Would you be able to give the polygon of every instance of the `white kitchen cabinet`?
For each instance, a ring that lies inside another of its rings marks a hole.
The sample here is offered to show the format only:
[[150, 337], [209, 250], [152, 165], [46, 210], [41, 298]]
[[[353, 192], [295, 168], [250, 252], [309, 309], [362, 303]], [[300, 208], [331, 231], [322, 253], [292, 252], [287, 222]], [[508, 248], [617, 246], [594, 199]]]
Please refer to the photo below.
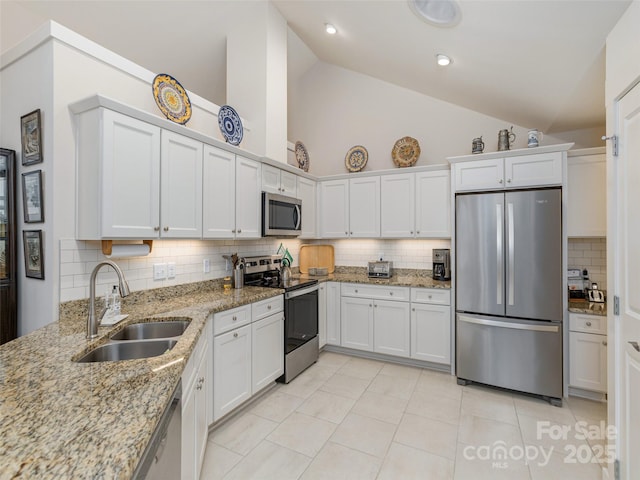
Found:
[[603, 393], [607, 392], [607, 349], [606, 316], [585, 315], [570, 313], [569, 336], [569, 386]]
[[252, 350], [251, 354], [252, 370], [252, 394], [255, 394], [270, 384], [278, 378], [284, 373], [284, 315], [282, 311], [252, 323], [252, 331], [251, 335], [252, 341]]
[[374, 324], [373, 328], [374, 336], [374, 344], [373, 351], [380, 353], [404, 357], [410, 357], [410, 318], [409, 303], [400, 301], [374, 300], [373, 305]]
[[411, 358], [442, 364], [450, 364], [451, 358], [450, 352], [451, 311], [449, 306], [415, 303], [411, 303]]
[[262, 194], [261, 187], [261, 163], [239, 156], [236, 157], [236, 184], [235, 194], [236, 216], [235, 237], [239, 239], [257, 238], [261, 238], [261, 218], [262, 220], [261, 203]]
[[236, 155], [227, 151], [205, 144], [204, 151], [203, 174], [203, 238], [235, 238], [236, 211], [235, 201], [236, 183]]
[[500, 158], [493, 159], [479, 160], [456, 163], [453, 166], [453, 171], [456, 191], [467, 191], [504, 188], [504, 159]]
[[326, 343], [330, 345], [341, 345], [341, 297], [340, 282], [328, 282], [325, 284], [326, 288]]
[[326, 283], [320, 283], [318, 289], [318, 332], [319, 348], [323, 348], [327, 342], [327, 292]]
[[606, 157], [604, 153], [598, 154], [589, 154], [569, 157], [567, 162], [568, 166], [566, 195], [567, 193], [567, 237], [606, 237]]
[[[415, 211], [416, 207], [415, 186], [415, 174], [411, 173], [407, 174], [400, 174], [386, 175], [381, 177], [381, 236], [384, 238], [409, 238], [415, 236]], [[443, 199], [439, 199], [441, 205]]]
[[160, 223], [160, 128], [101, 107], [84, 112], [76, 116], [77, 134], [77, 198], [76, 202], [77, 238], [87, 240], [130, 238], [141, 238], [150, 239], [159, 237]]
[[294, 174], [277, 168], [267, 164], [262, 164], [262, 190], [267, 192], [279, 194], [292, 197], [296, 197], [297, 193], [297, 176]]
[[161, 183], [161, 200], [160, 204], [161, 222], [160, 236], [164, 238], [202, 238], [202, 211], [203, 143], [169, 131], [163, 130], [161, 134], [161, 171], [160, 175]]
[[450, 169], [443, 170], [420, 172], [415, 174], [415, 236], [419, 238], [451, 238], [451, 188]]
[[315, 238], [317, 230], [317, 182], [303, 177], [298, 177], [297, 184], [298, 197], [302, 202], [302, 218], [300, 238]]
[[341, 300], [341, 346], [360, 350], [373, 351], [374, 333], [373, 308], [373, 300], [365, 298], [355, 298], [343, 296]]
[[319, 210], [320, 220], [320, 237], [325, 238], [345, 238], [349, 236], [349, 179], [339, 180], [324, 181], [320, 182], [320, 206]]
[[374, 238], [380, 236], [380, 176], [357, 178], [349, 180], [349, 237], [354, 238]]
[[214, 336], [213, 348], [214, 382], [213, 417], [215, 422], [251, 397], [252, 393], [252, 363], [251, 359], [252, 345], [252, 329], [251, 324]]

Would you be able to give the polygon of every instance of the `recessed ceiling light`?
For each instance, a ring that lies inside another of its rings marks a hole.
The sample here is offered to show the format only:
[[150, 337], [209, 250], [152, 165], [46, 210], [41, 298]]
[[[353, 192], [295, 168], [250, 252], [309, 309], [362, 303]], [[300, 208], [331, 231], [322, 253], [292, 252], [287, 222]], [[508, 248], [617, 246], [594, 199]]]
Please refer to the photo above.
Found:
[[325, 30], [327, 34], [334, 35], [337, 33], [337, 30], [335, 26], [331, 24], [327, 23], [325, 25]]
[[428, 23], [436, 26], [445, 27], [455, 26], [461, 19], [461, 10], [459, 5], [456, 0], [408, 0], [409, 6], [416, 15]]
[[438, 65], [442, 66], [446, 66], [453, 62], [452, 61], [451, 58], [446, 55], [442, 54], [437, 54], [436, 56]]

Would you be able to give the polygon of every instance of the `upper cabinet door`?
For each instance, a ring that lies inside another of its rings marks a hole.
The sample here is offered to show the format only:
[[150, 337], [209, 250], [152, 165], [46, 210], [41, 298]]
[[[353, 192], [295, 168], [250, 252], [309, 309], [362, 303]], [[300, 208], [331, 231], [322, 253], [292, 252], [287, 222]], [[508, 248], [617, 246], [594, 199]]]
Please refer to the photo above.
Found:
[[449, 169], [427, 172], [416, 173], [416, 223], [415, 228], [417, 237], [426, 238], [450, 238], [451, 234], [451, 182]]
[[506, 188], [524, 187], [548, 185], [558, 185], [562, 184], [562, 162], [563, 154], [560, 152], [550, 152], [552, 153], [537, 154], [508, 157], [504, 159], [504, 168], [505, 184]]
[[298, 198], [297, 193], [297, 175], [286, 171], [280, 171], [280, 178], [281, 192], [283, 195]]
[[493, 159], [463, 162], [453, 164], [453, 170], [456, 191], [470, 191], [496, 189], [501, 189], [505, 187], [504, 183], [504, 159], [503, 158]]
[[169, 131], [163, 130], [161, 137], [161, 237], [170, 238], [200, 238], [202, 234], [202, 179], [203, 157], [203, 143]]
[[280, 169], [267, 164], [262, 164], [262, 190], [266, 192], [273, 193], [281, 194], [280, 175]]
[[605, 154], [584, 156], [568, 158], [567, 190], [567, 236], [572, 237], [606, 237], [606, 161]]
[[236, 190], [235, 194], [236, 212], [236, 238], [257, 238], [261, 237], [261, 205], [262, 201], [261, 180], [261, 163], [238, 156], [236, 162]]
[[380, 176], [368, 177], [349, 180], [349, 236], [361, 238], [374, 238], [380, 236]]
[[323, 238], [344, 238], [349, 236], [349, 180], [344, 179], [320, 182], [320, 236]]
[[384, 238], [402, 238], [413, 237], [415, 233], [414, 225], [415, 209], [415, 174], [408, 174], [386, 175], [381, 178], [381, 236]]
[[204, 151], [203, 174], [203, 238], [235, 238], [235, 190], [236, 159], [235, 154], [205, 144]]
[[302, 218], [300, 238], [316, 238], [316, 224], [317, 216], [316, 212], [317, 208], [316, 202], [317, 198], [317, 182], [303, 177], [299, 177], [297, 182], [298, 184], [298, 197], [302, 202]]
[[[102, 150], [96, 157], [84, 156], [83, 152], [91, 147], [85, 144], [80, 147], [78, 162], [87, 164], [80, 166], [78, 202], [88, 201], [86, 215], [79, 214], [79, 222], [87, 221], [90, 230], [94, 230], [93, 234], [83, 235], [81, 225], [77, 228], [80, 238], [92, 239], [105, 238], [158, 238], [160, 223], [160, 128], [118, 113], [104, 109], [99, 109], [102, 115]], [[90, 191], [93, 187], [89, 178], [93, 173], [98, 179], [101, 172], [101, 190]], [[92, 220], [86, 217], [101, 215], [101, 228], [91, 228]], [[102, 157], [102, 165], [90, 163], [99, 161]], [[88, 212], [89, 205], [93, 205], [95, 209]]]

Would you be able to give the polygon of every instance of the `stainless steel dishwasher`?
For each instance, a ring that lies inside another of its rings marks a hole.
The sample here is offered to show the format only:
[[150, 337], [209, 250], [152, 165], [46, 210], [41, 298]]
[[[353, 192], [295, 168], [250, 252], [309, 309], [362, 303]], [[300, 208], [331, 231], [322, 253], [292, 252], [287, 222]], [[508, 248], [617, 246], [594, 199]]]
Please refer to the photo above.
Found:
[[179, 381], [169, 405], [165, 410], [155, 431], [133, 475], [133, 479], [168, 480], [175, 480], [181, 478], [181, 426], [181, 381]]

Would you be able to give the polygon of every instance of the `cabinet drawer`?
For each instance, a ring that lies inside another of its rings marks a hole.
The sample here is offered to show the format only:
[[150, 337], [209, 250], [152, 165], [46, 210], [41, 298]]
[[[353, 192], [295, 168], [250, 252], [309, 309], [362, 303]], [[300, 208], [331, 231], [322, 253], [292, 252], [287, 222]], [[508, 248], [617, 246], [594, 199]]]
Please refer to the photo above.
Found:
[[444, 305], [450, 305], [450, 290], [446, 289], [411, 288], [411, 302]]
[[409, 287], [384, 286], [380, 286], [361, 284], [357, 284], [343, 283], [341, 286], [341, 292], [342, 296], [346, 296], [366, 298], [405, 301], [409, 300]]
[[213, 329], [213, 335], [215, 336], [233, 329], [251, 323], [251, 305], [246, 305], [244, 306], [221, 312], [214, 314]]
[[252, 304], [252, 321], [256, 321], [278, 312], [282, 311], [284, 307], [283, 294], [275, 297], [271, 298]]
[[583, 314], [578, 314], [570, 313], [569, 318], [569, 326], [571, 331], [590, 333], [595, 333], [605, 335], [607, 334], [607, 316], [602, 316]]

